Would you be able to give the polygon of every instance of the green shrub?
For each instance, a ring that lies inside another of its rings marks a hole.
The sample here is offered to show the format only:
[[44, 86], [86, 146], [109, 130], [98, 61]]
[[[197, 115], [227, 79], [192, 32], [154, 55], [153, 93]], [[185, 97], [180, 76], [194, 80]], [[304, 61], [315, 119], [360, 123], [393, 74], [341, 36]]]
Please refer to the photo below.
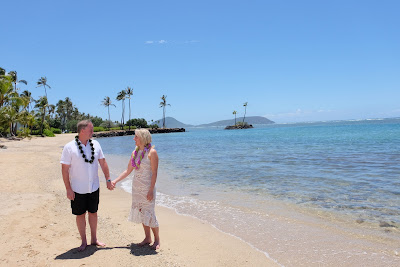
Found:
[[55, 135], [52, 131], [48, 129], [44, 129], [43, 134], [46, 136], [51, 137], [55, 137]]
[[107, 130], [103, 127], [94, 127], [93, 130], [94, 132], [98, 132], [105, 131]]
[[51, 128], [51, 131], [55, 134], [61, 134], [62, 133], [61, 129], [55, 128]]
[[158, 124], [151, 124], [149, 127], [152, 129], [158, 129], [159, 128]]

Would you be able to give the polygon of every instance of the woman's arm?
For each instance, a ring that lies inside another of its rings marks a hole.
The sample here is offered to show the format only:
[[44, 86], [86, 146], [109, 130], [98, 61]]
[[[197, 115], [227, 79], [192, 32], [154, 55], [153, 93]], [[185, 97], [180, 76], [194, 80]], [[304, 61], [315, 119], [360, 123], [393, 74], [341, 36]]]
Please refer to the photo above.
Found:
[[158, 166], [158, 162], [159, 160], [158, 155], [155, 149], [153, 148], [152, 148], [149, 154], [151, 168], [152, 172], [151, 183], [149, 191], [147, 195], [147, 198], [150, 202], [154, 197], [153, 193], [157, 178]]
[[131, 163], [132, 157], [129, 161], [128, 165], [126, 170], [119, 175], [118, 178], [117, 178], [111, 182], [113, 186], [114, 188], [116, 184], [120, 181], [126, 178], [133, 170], [134, 169]]

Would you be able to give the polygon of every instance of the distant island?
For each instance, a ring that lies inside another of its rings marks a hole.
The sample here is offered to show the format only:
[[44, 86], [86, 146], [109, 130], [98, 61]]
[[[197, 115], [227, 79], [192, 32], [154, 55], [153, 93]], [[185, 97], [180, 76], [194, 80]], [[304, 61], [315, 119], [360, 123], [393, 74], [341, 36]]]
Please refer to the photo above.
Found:
[[[224, 127], [235, 124], [235, 119], [217, 121], [212, 123], [197, 125], [192, 125], [183, 123], [179, 121], [172, 117], [166, 117], [165, 119], [165, 123], [167, 128], [181, 128], [202, 127]], [[260, 116], [253, 116], [247, 117], [246, 115], [245, 122], [246, 122], [251, 125], [262, 125], [273, 124], [276, 123], [264, 117]], [[239, 117], [236, 119], [236, 123], [237, 122], [243, 121], [243, 117]], [[159, 120], [154, 122], [156, 123], [161, 122], [162, 124], [162, 119]]]

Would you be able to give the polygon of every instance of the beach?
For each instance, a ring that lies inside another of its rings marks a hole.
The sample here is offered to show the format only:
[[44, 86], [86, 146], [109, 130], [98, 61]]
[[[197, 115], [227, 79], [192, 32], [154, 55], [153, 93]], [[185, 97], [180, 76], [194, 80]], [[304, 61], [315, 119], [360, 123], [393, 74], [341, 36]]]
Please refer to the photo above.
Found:
[[[100, 172], [100, 197], [98, 229], [98, 239], [106, 244], [105, 248], [87, 247], [85, 251], [77, 253], [76, 248], [81, 244], [75, 221], [75, 216], [71, 214], [70, 203], [66, 196], [65, 189], [61, 175], [60, 158], [63, 146], [74, 138], [74, 134], [65, 134], [50, 138], [35, 137], [18, 141], [0, 140], [8, 149], [0, 149], [0, 200], [2, 204], [0, 211], [0, 227], [1, 231], [0, 250], [0, 266], [82, 266], [86, 265], [107, 266], [280, 266], [264, 254], [238, 238], [218, 230], [210, 224], [192, 217], [179, 215], [171, 209], [157, 206], [156, 212], [160, 226], [161, 249], [155, 252], [149, 248], [140, 248], [134, 244], [141, 242], [144, 236], [142, 226], [126, 221], [131, 203], [131, 195], [118, 187], [113, 191], [107, 191], [104, 181], [104, 176]], [[87, 237], [90, 231], [87, 225]]]

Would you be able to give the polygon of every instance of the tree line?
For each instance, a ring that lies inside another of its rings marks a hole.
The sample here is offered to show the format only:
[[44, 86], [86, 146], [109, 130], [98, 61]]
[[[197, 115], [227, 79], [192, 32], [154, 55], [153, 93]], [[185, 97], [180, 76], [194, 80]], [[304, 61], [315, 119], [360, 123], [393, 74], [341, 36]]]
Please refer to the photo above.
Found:
[[[89, 119], [92, 121], [96, 131], [102, 130], [125, 129], [129, 129], [138, 127], [143, 128], [148, 128], [149, 126], [146, 120], [142, 118], [137, 118], [131, 119], [131, 97], [133, 94], [133, 89], [128, 87], [117, 94], [116, 100], [122, 102], [122, 112], [121, 121], [112, 122], [110, 118], [110, 106], [115, 106], [109, 96], [105, 97], [102, 103], [108, 110], [108, 120], [103, 120], [102, 118], [79, 112], [78, 108], [74, 105], [69, 97], [58, 101], [56, 105], [50, 104], [47, 97], [47, 89], [51, 89], [46, 77], [40, 77], [36, 83], [36, 87], [42, 87], [45, 94], [38, 99], [34, 99], [31, 92], [27, 90], [21, 92], [17, 85], [21, 83], [28, 85], [27, 81], [19, 78], [16, 71], [10, 71], [7, 73], [5, 69], [0, 67], [0, 136], [27, 136], [35, 134], [54, 136], [54, 133], [69, 132], [76, 132], [76, 125], [79, 120]], [[166, 95], [162, 95], [160, 105], [163, 109], [163, 128], [165, 128], [165, 108], [169, 105], [166, 101]], [[125, 123], [125, 100], [129, 100], [129, 119]], [[152, 121], [150, 127], [155, 128], [160, 127]]]

